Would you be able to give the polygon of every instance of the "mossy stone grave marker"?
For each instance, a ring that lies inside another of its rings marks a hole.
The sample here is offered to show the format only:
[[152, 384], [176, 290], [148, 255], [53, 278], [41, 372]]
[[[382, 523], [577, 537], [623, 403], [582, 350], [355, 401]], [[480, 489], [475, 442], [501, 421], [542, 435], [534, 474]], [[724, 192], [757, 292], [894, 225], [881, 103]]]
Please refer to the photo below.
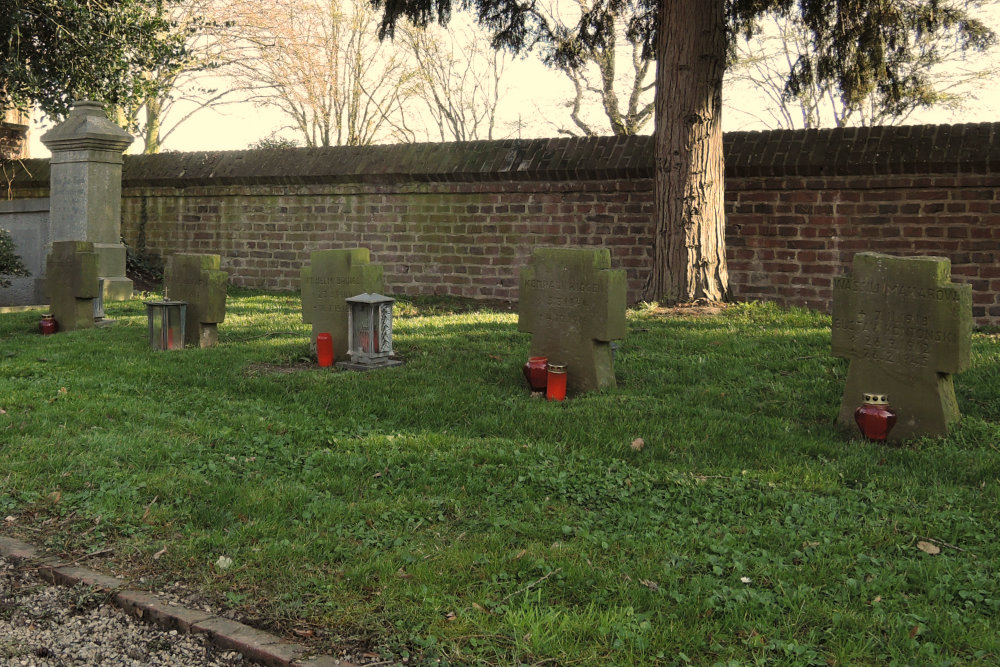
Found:
[[625, 336], [626, 276], [624, 270], [612, 270], [610, 251], [605, 249], [534, 248], [532, 255], [532, 263], [520, 270], [519, 331], [532, 333], [530, 356], [547, 356], [550, 362], [567, 364], [567, 389], [572, 394], [616, 386], [613, 364], [611, 341]]
[[202, 348], [212, 347], [218, 343], [218, 324], [224, 321], [226, 312], [226, 292], [228, 281], [228, 274], [220, 269], [221, 262], [219, 254], [176, 254], [168, 257], [164, 273], [165, 294], [172, 300], [187, 302], [185, 317], [185, 344], [197, 343]]
[[832, 354], [851, 360], [838, 421], [842, 427], [855, 430], [854, 411], [861, 403], [863, 393], [887, 394], [898, 421], [888, 436], [891, 441], [926, 435], [944, 435], [960, 415], [955, 395], [952, 376], [966, 369], [969, 363], [972, 322], [970, 284], [950, 284], [950, 260], [939, 257], [897, 257], [867, 252], [854, 255], [852, 273], [834, 279], [832, 334]]
[[99, 296], [99, 282], [98, 278], [99, 256], [94, 247], [94, 243], [83, 241], [57, 241], [52, 243], [51, 253], [47, 257], [45, 291], [50, 303], [50, 311], [62, 332], [95, 327], [93, 300]]
[[383, 266], [370, 263], [370, 253], [366, 248], [313, 251], [310, 256], [310, 265], [300, 269], [303, 321], [312, 325], [311, 346], [315, 349], [317, 334], [326, 332], [331, 334], [336, 360], [348, 360], [348, 307], [345, 299], [364, 293], [384, 293]]

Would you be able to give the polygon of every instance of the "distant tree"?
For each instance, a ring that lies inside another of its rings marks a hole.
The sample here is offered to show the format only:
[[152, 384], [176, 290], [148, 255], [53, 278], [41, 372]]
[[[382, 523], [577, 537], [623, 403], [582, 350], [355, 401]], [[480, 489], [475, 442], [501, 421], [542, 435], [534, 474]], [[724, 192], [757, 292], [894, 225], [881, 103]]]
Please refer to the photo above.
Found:
[[[940, 11], [953, 13], [954, 17], [941, 31], [924, 32], [920, 25], [921, 14], [907, 11], [903, 16], [913, 40], [913, 48], [903, 53], [908, 60], [898, 64], [900, 75], [897, 88], [882, 86], [874, 79], [868, 90], [857, 89], [851, 97], [843, 95], [837, 86], [820, 77], [809, 76], [790, 82], [791, 75], [802, 56], [812, 48], [810, 34], [800, 13], [795, 9], [785, 15], [774, 13], [762, 18], [759, 31], [734, 41], [734, 60], [727, 73], [727, 81], [763, 97], [765, 104], [763, 122], [772, 127], [791, 128], [840, 127], [851, 125], [889, 125], [903, 123], [915, 110], [933, 107], [960, 109], [969, 99], [970, 89], [1000, 74], [997, 64], [969, 67], [969, 53], [985, 52], [996, 44], [995, 36], [984, 24], [963, 18], [958, 9], [965, 3], [942, 2]], [[733, 110], [738, 113], [744, 110], [734, 105]]]
[[15, 252], [15, 247], [9, 232], [0, 228], [0, 288], [8, 288], [12, 283], [8, 278], [17, 276], [26, 277], [31, 275], [23, 263], [20, 257]]
[[118, 120], [121, 125], [130, 129], [142, 142], [143, 154], [159, 153], [172, 133], [202, 111], [240, 99], [241, 91], [234, 87], [221, 87], [209, 79], [224, 64], [243, 57], [235, 28], [228, 18], [230, 4], [225, 0], [173, 0], [170, 5], [157, 5], [157, 13], [171, 24], [171, 30], [178, 39], [184, 39], [185, 51], [183, 58], [156, 66], [145, 75], [157, 85], [140, 98], [118, 108]]
[[[422, 102], [431, 124], [439, 141], [465, 141], [481, 139], [493, 139], [497, 120], [497, 111], [503, 90], [502, 82], [509, 57], [492, 48], [486, 35], [470, 21], [463, 21], [461, 27], [453, 29], [450, 37], [443, 30], [430, 27], [426, 29], [409, 27], [401, 31], [401, 42], [406, 45], [416, 64], [415, 97]], [[398, 121], [397, 128], [399, 136], [405, 140], [418, 140], [422, 133], [410, 117], [411, 113], [402, 113]], [[427, 121], [421, 117], [416, 120]]]
[[0, 111], [7, 108], [27, 109], [37, 104], [47, 115], [58, 117], [65, 115], [74, 100], [87, 98], [103, 101], [110, 107], [137, 102], [158, 87], [147, 75], [152, 70], [178, 62], [184, 57], [184, 37], [171, 30], [168, 20], [157, 8], [174, 0], [5, 0], [0, 16]]
[[413, 65], [403, 54], [379, 42], [375, 34], [378, 18], [364, 0], [237, 0], [231, 5], [234, 20], [240, 32], [244, 57], [224, 68], [256, 104], [278, 108], [289, 120], [289, 125], [308, 146], [365, 145], [389, 134], [403, 102], [414, 94], [417, 74]]
[[[579, 32], [580, 17], [591, 9], [590, 0], [574, 0], [570, 2], [553, 2], [547, 5], [539, 4], [536, 10], [543, 30], [539, 33], [538, 50], [543, 62], [564, 74], [573, 85], [574, 97], [566, 104], [574, 128], [557, 125], [560, 134], [593, 136], [610, 133], [617, 135], [633, 135], [642, 131], [653, 119], [653, 102], [655, 62], [643, 52], [643, 40], [641, 35], [629, 33], [626, 23], [628, 16], [616, 14], [611, 19], [613, 23], [605, 39], [590, 44]], [[600, 108], [600, 118], [590, 112]], [[566, 59], [564, 53], [572, 53], [575, 57]]]
[[[957, 29], [960, 35], [970, 34], [981, 27], [962, 9], [949, 6], [945, 0], [670, 0], [595, 0], [573, 29], [578, 36], [555, 54], [559, 60], [571, 64], [583, 62], [583, 50], [608, 44], [618, 17], [625, 17], [628, 35], [643, 45], [643, 55], [657, 59], [655, 106], [655, 153], [656, 211], [650, 276], [644, 298], [669, 303], [704, 298], [721, 301], [729, 294], [725, 250], [724, 183], [721, 112], [723, 81], [730, 45], [737, 35], [754, 34], [761, 19], [771, 13], [786, 15], [797, 6], [812, 47], [792, 65], [788, 88], [792, 94], [806, 85], [831, 86], [847, 101], [861, 100], [874, 89], [885, 92], [890, 103], [901, 99], [908, 74], [906, 67], [921, 37]], [[519, 0], [462, 0], [462, 6], [476, 9], [477, 21], [492, 32], [494, 46], [522, 52], [537, 45], [547, 29], [536, 10], [536, 3]], [[381, 35], [391, 37], [400, 18], [422, 26], [433, 20], [448, 22], [453, 0], [369, 0], [384, 10]]]
[[301, 143], [296, 139], [291, 139], [279, 136], [278, 131], [273, 131], [268, 135], [250, 144], [248, 148], [252, 150], [260, 150], [287, 149], [299, 147]]

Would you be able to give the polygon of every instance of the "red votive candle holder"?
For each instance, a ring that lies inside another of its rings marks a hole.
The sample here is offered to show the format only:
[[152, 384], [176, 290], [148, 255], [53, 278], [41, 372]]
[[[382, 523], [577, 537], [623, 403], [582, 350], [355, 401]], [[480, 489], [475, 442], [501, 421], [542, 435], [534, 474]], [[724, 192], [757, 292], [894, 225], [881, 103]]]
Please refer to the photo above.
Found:
[[318, 363], [320, 367], [327, 367], [332, 366], [334, 358], [334, 352], [333, 348], [332, 337], [330, 333], [319, 333], [316, 340], [317, 356]]
[[55, 320], [51, 314], [47, 313], [43, 315], [39, 325], [40, 332], [44, 335], [50, 335], [56, 333], [58, 329], [58, 326]]
[[566, 396], [567, 376], [566, 365], [549, 363], [547, 367], [547, 373], [546, 396], [549, 401], [563, 401]]
[[889, 433], [897, 421], [897, 414], [888, 406], [888, 398], [885, 394], [864, 393], [863, 402], [855, 411], [855, 420], [862, 433], [867, 439], [878, 442], [886, 440]]
[[547, 378], [547, 357], [543, 356], [533, 356], [523, 365], [523, 373], [532, 391], [539, 392], [546, 390]]

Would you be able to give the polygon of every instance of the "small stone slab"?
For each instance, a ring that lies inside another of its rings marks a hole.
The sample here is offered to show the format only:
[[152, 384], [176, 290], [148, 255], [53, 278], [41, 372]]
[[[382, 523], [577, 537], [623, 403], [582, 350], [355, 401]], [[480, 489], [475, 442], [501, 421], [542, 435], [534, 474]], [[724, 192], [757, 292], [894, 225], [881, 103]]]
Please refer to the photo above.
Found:
[[220, 269], [220, 256], [212, 254], [176, 254], [168, 257], [164, 273], [164, 284], [166, 293], [170, 299], [187, 302], [185, 321], [185, 343], [208, 347], [217, 344], [217, 325], [224, 321], [226, 312], [226, 292], [228, 281], [228, 274]]
[[45, 289], [50, 305], [50, 311], [57, 323], [60, 331], [69, 331], [95, 327], [93, 300], [99, 295], [98, 268], [98, 253], [95, 252], [93, 243], [84, 241], [57, 241], [52, 244], [51, 253], [47, 256]]
[[318, 333], [331, 333], [336, 360], [348, 360], [348, 306], [345, 299], [364, 293], [380, 293], [384, 291], [382, 265], [370, 264], [370, 252], [365, 248], [315, 251], [310, 254], [310, 265], [300, 269], [303, 321], [312, 325], [311, 341], [314, 350]]
[[611, 270], [610, 250], [604, 249], [534, 248], [531, 264], [520, 271], [519, 318], [519, 331], [532, 333], [530, 356], [546, 356], [551, 363], [567, 364], [567, 388], [570, 393], [578, 393], [616, 386], [611, 341], [625, 337], [626, 275], [624, 270]]
[[968, 368], [971, 345], [972, 318], [970, 285], [950, 283], [950, 260], [940, 257], [901, 257], [865, 252], [854, 255], [852, 273], [834, 279], [832, 331], [832, 354], [851, 360], [838, 421], [842, 427], [856, 431], [853, 413], [861, 403], [863, 393], [888, 394], [890, 407], [897, 413], [897, 424], [889, 434], [889, 440], [899, 440], [926, 435], [933, 436], [946, 435], [949, 426], [960, 419], [952, 376]]

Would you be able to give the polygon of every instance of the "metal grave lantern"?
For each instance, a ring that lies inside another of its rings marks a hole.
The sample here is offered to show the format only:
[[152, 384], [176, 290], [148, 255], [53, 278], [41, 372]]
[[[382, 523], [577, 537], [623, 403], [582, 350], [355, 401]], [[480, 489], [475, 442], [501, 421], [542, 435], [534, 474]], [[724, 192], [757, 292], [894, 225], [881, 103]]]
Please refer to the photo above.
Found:
[[183, 301], [162, 300], [144, 302], [147, 308], [148, 328], [151, 348], [161, 350], [168, 350], [183, 349], [184, 345], [186, 310], [187, 302]]
[[360, 369], [400, 365], [400, 361], [391, 359], [392, 353], [392, 312], [394, 299], [380, 294], [365, 293], [346, 299], [348, 310], [348, 351], [351, 362], [346, 366]]

